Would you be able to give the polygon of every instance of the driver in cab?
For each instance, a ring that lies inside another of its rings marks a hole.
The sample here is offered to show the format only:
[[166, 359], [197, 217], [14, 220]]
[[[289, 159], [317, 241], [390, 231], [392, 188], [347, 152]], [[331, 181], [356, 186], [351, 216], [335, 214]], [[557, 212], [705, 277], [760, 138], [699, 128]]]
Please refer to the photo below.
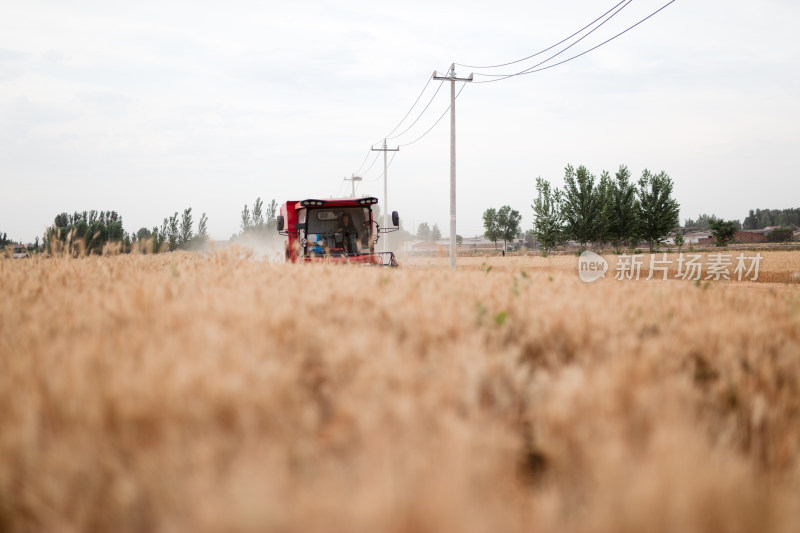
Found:
[[358, 252], [357, 241], [358, 243], [358, 231], [349, 214], [343, 213], [340, 218], [339, 225], [336, 232], [342, 234], [344, 239], [344, 248], [347, 253], [354, 253]]

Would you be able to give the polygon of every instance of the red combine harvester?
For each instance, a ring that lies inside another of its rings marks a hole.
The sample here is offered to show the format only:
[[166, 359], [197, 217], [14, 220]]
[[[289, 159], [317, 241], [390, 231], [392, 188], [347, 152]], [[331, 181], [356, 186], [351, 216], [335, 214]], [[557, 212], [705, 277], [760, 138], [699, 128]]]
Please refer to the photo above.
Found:
[[393, 252], [375, 252], [374, 248], [381, 234], [399, 230], [399, 219], [397, 211], [391, 212], [393, 228], [381, 228], [373, 217], [372, 206], [378, 203], [377, 198], [371, 197], [324, 200], [310, 199], [299, 201], [288, 201], [281, 206], [280, 214], [277, 218], [277, 228], [280, 234], [289, 238], [285, 243], [286, 260], [293, 262], [314, 262], [321, 261], [390, 266], [398, 266]]

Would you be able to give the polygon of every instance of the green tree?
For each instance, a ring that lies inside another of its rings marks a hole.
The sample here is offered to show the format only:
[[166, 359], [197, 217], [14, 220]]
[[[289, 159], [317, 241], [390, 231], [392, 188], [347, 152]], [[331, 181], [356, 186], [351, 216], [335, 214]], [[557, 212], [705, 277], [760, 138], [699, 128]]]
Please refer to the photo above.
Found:
[[124, 238], [125, 232], [123, 228], [122, 222], [118, 219], [111, 221], [107, 223], [108, 239], [109, 242], [122, 242]]
[[65, 212], [57, 215], [54, 220], [54, 226], [57, 228], [66, 228], [70, 224], [69, 219], [69, 215]]
[[278, 207], [276, 203], [275, 199], [272, 199], [266, 211], [266, 222], [269, 230], [272, 231], [276, 226]]
[[152, 232], [152, 253], [159, 253], [164, 241], [163, 234], [160, 233], [158, 226], [154, 226]]
[[603, 201], [602, 192], [595, 185], [595, 177], [582, 165], [576, 170], [569, 164], [565, 169], [565, 185], [562, 209], [567, 236], [580, 243], [581, 250], [586, 249], [586, 243], [597, 240], [602, 234]]
[[744, 218], [743, 228], [747, 230], [753, 230], [758, 229], [758, 219], [755, 214], [754, 210], [750, 209], [748, 216]]
[[423, 222], [418, 225], [417, 237], [418, 239], [427, 241], [431, 240], [431, 230], [429, 226], [426, 222]]
[[504, 242], [504, 250], [508, 249], [508, 243], [513, 242], [520, 233], [521, 214], [516, 210], [513, 210], [510, 206], [506, 205], [500, 208], [497, 212], [496, 218], [499, 237]]
[[178, 247], [181, 249], [188, 249], [192, 242], [194, 237], [192, 227], [193, 223], [191, 210], [193, 208], [189, 207], [183, 211], [180, 228], [179, 240]]
[[539, 176], [536, 181], [537, 197], [532, 205], [534, 217], [533, 231], [536, 239], [540, 242], [544, 256], [562, 242], [563, 230], [563, 221], [561, 211], [561, 192], [557, 189], [551, 189], [550, 183]]
[[670, 177], [663, 171], [657, 174], [652, 174], [645, 168], [638, 183], [637, 193], [639, 205], [639, 219], [641, 236], [647, 241], [651, 252], [653, 252], [666, 235], [679, 226], [679, 203], [672, 197], [673, 183]]
[[678, 247], [679, 252], [681, 251], [684, 244], [685, 244], [685, 240], [682, 232], [677, 230], [676, 235], [674, 241], [675, 245]]
[[251, 224], [254, 229], [259, 230], [263, 229], [264, 223], [263, 206], [263, 202], [259, 196], [255, 202], [252, 210], [251, 217]]
[[108, 234], [106, 225], [97, 218], [93, 223], [89, 225], [87, 233], [88, 240], [87, 241], [87, 252], [90, 253], [102, 254], [102, 250], [108, 239]]
[[92, 236], [89, 232], [89, 225], [85, 220], [81, 219], [74, 224], [73, 242], [83, 241], [84, 245], [88, 245], [89, 241]]
[[609, 196], [608, 236], [616, 251], [619, 252], [622, 246], [630, 246], [636, 237], [638, 230], [638, 212], [639, 208], [636, 196], [636, 189], [634, 184], [630, 182], [630, 172], [625, 165], [620, 165], [611, 188]]
[[241, 222], [240, 226], [244, 234], [252, 227], [251, 217], [249, 209], [246, 203], [241, 214]]
[[180, 242], [179, 224], [178, 219], [178, 212], [175, 212], [173, 216], [169, 217], [168, 222], [168, 226], [167, 230], [169, 251], [177, 250]]
[[168, 217], [163, 219], [161, 228], [160, 229], [161, 245], [159, 248], [159, 252], [163, 250], [168, 250], [169, 234], [169, 224], [170, 222]]
[[727, 246], [727, 244], [733, 241], [737, 228], [735, 221], [726, 221], [712, 217], [709, 221], [709, 227], [716, 242], [716, 246], [720, 247]]
[[[690, 219], [685, 219], [685, 227], [695, 227], [703, 229], [710, 229], [710, 222], [718, 218], [714, 215], [700, 214], [696, 220]], [[741, 229], [739, 221], [734, 221], [737, 226], [737, 229]]]
[[438, 226], [438, 224], [434, 223], [431, 229], [431, 235], [430, 240], [435, 242], [442, 239], [442, 235], [440, 230]]
[[595, 224], [597, 233], [595, 239], [596, 243], [601, 244], [611, 241], [610, 230], [610, 224], [612, 212], [612, 199], [614, 183], [608, 171], [603, 170], [601, 174], [597, 189], [597, 193], [600, 205], [600, 210], [599, 215]]
[[485, 230], [484, 235], [486, 239], [494, 243], [496, 249], [497, 242], [501, 237], [497, 219], [497, 210], [493, 208], [488, 208], [483, 214], [483, 222]]
[[203, 244], [209, 240], [207, 225], [208, 220], [207, 216], [205, 212], [203, 212], [198, 223], [198, 232], [196, 238], [196, 240], [202, 244]]

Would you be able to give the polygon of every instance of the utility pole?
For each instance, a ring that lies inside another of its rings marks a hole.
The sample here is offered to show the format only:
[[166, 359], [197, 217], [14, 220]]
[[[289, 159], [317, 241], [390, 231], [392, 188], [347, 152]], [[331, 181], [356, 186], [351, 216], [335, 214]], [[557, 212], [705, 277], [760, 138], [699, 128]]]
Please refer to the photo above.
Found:
[[362, 177], [359, 177], [351, 174], [351, 178], [344, 178], [345, 181], [351, 181], [352, 183], [352, 197], [355, 197], [355, 181], [362, 181]]
[[456, 160], [455, 141], [456, 137], [455, 130], [455, 81], [468, 82], [473, 81], [473, 74], [470, 74], [468, 78], [457, 78], [453, 64], [452, 63], [450, 69], [445, 76], [438, 76], [436, 71], [433, 72], [433, 80], [447, 80], [451, 82], [451, 131], [450, 162], [450, 267], [456, 269]]
[[[399, 151], [399, 147], [391, 149], [387, 147], [386, 139], [384, 139], [382, 148], [376, 149], [371, 146], [371, 151], [383, 151], [384, 155], [384, 194], [383, 198], [384, 202], [383, 215], [383, 229], [388, 227], [387, 219], [388, 209], [387, 184], [387, 152], [392, 151], [396, 152]], [[383, 251], [387, 253], [387, 245], [388, 239], [384, 236], [383, 243]]]

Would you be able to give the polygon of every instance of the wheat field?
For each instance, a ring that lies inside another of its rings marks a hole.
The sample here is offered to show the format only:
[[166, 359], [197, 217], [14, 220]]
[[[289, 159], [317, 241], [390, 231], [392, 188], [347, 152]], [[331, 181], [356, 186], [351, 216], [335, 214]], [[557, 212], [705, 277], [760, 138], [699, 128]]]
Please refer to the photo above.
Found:
[[800, 267], [800, 252], [787, 252], [763, 263], [766, 283], [661, 281], [581, 283], [576, 275], [575, 258], [473, 258], [452, 272], [443, 260], [416, 260], [399, 269], [270, 264], [236, 250], [219, 252], [0, 261], [0, 531], [341, 532], [794, 532], [800, 523], [800, 284], [787, 282]]

